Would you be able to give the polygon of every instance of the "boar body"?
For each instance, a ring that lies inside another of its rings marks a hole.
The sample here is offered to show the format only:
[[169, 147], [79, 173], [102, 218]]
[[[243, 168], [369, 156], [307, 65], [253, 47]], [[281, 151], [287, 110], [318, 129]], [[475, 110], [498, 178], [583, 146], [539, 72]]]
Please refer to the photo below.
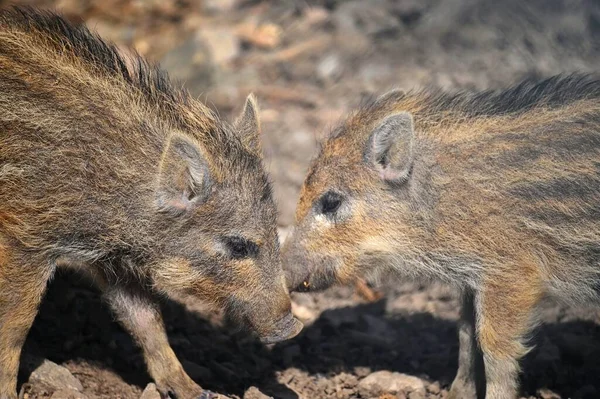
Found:
[[538, 83], [527, 81], [505, 91], [449, 94], [437, 91], [391, 92], [354, 113], [326, 140], [305, 181], [297, 211], [297, 224], [284, 249], [289, 287], [303, 289], [321, 289], [336, 281], [349, 282], [358, 277], [380, 278], [385, 274], [441, 281], [459, 288], [464, 300], [459, 331], [461, 350], [458, 374], [450, 392], [453, 398], [485, 397], [491, 399], [517, 397], [518, 359], [527, 352], [524, 340], [535, 322], [536, 309], [543, 298], [551, 296], [575, 305], [600, 303], [600, 81], [590, 75], [555, 76]]
[[155, 296], [165, 294], [190, 295], [225, 307], [230, 313], [253, 328], [268, 343], [297, 334], [300, 324], [291, 316], [289, 298], [280, 264], [276, 226], [276, 210], [260, 155], [257, 108], [253, 97], [249, 97], [240, 119], [232, 126], [220, 120], [213, 112], [171, 84], [165, 74], [136, 56], [125, 56], [82, 26], [73, 26], [54, 14], [15, 9], [0, 12], [0, 399], [16, 398], [16, 380], [21, 347], [48, 282], [57, 267], [73, 267], [91, 276], [103, 291], [114, 312], [142, 347], [150, 373], [162, 393], [186, 399], [209, 396], [187, 376], [169, 346]]

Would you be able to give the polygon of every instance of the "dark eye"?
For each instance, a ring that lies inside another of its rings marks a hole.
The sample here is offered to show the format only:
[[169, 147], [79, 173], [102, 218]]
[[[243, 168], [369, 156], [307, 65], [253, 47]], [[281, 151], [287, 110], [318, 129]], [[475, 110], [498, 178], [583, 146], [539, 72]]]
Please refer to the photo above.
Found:
[[339, 194], [331, 191], [326, 193], [321, 197], [320, 202], [320, 209], [321, 213], [326, 214], [332, 214], [336, 212], [339, 208], [342, 202], [342, 196]]
[[226, 237], [225, 240], [226, 245], [232, 258], [238, 259], [242, 259], [250, 257], [256, 256], [258, 252], [258, 246], [254, 243], [241, 237], [235, 236], [230, 237]]

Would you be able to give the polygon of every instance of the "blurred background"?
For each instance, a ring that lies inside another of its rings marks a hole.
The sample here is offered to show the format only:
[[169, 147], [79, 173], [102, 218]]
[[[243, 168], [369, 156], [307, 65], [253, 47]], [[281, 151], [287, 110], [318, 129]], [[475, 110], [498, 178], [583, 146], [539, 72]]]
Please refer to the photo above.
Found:
[[[266, 164], [271, 174], [280, 211], [279, 226], [284, 237], [291, 223], [300, 185], [318, 143], [348, 111], [370, 97], [396, 87], [407, 89], [433, 85], [450, 90], [499, 88], [523, 79], [576, 71], [597, 71], [600, 64], [600, 0], [318, 0], [314, 1], [202, 0], [60, 0], [0, 1], [0, 7], [22, 4], [58, 11], [74, 22], [84, 22], [106, 39], [162, 65], [172, 77], [224, 117], [232, 121], [250, 92], [254, 92], [260, 101]], [[318, 295], [294, 294], [294, 312], [308, 324], [304, 333], [295, 340], [266, 349], [250, 337], [222, 326], [219, 314], [194, 303], [166, 301], [164, 305], [171, 341], [190, 375], [202, 385], [234, 397], [260, 398], [258, 391], [277, 398], [444, 398], [456, 369], [457, 344], [455, 326], [458, 305], [452, 292], [444, 287], [405, 282], [381, 288], [386, 297], [344, 286]], [[30, 370], [44, 357], [66, 368], [82, 385], [82, 398], [139, 398], [149, 380], [139, 351], [103, 306], [95, 290], [77, 276], [62, 273], [53, 283], [26, 346], [25, 357], [38, 360], [25, 363], [21, 379], [23, 397], [61, 399], [65, 394]], [[551, 305], [544, 311], [545, 324], [533, 338], [537, 347], [524, 361], [523, 389], [526, 398], [600, 398], [600, 336], [598, 312]], [[396, 394], [383, 394], [368, 381], [391, 377], [403, 388]]]

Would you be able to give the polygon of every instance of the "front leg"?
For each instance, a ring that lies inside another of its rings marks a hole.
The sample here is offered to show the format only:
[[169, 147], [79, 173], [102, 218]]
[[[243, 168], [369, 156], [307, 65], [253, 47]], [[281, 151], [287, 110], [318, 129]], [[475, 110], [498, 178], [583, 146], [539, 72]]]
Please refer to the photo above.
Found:
[[223, 397], [204, 390], [191, 379], [185, 372], [169, 344], [164, 325], [159, 308], [149, 295], [138, 287], [105, 286], [104, 295], [117, 317], [124, 327], [134, 338], [141, 348], [151, 376], [163, 398], [192, 399], [209, 399]]
[[486, 379], [486, 399], [516, 399], [518, 394], [519, 359], [529, 350], [524, 344], [524, 340], [533, 326], [535, 309], [543, 294], [542, 282], [535, 267], [526, 264], [512, 270], [498, 270], [492, 275], [486, 277], [481, 291], [476, 298], [477, 322], [478, 338], [484, 358]]
[[452, 384], [448, 399], [481, 399], [485, 397], [485, 374], [483, 360], [483, 356], [477, 342], [476, 329], [476, 317], [474, 305], [474, 295], [470, 290], [466, 290], [462, 295], [462, 302], [460, 318], [458, 324], [459, 346], [459, 352], [458, 369], [457, 374]]
[[0, 399], [17, 399], [17, 376], [22, 347], [35, 317], [49, 278], [53, 270], [47, 263], [42, 260], [29, 259], [25, 254], [15, 251], [11, 251], [0, 242]]

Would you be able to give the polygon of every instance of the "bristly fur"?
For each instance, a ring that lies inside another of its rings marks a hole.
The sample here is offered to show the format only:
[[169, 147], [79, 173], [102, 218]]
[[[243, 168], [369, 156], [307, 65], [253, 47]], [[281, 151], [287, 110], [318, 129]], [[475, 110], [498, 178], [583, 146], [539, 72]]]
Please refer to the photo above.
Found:
[[92, 32], [84, 24], [74, 25], [68, 22], [62, 17], [49, 11], [41, 11], [28, 7], [12, 7], [12, 8], [0, 11], [0, 25], [5, 29], [24, 30], [41, 34], [55, 46], [55, 51], [70, 53], [85, 61], [95, 72], [102, 72], [121, 79], [131, 84], [150, 98], [160, 101], [165, 97], [171, 100], [183, 101], [188, 98], [187, 92], [182, 88], [177, 88], [172, 85], [166, 72], [151, 64], [135, 53], [131, 53], [131, 59], [126, 59], [124, 55], [119, 52], [115, 45], [100, 38], [97, 34]]
[[535, 108], [550, 108], [563, 107], [576, 101], [600, 98], [600, 81], [592, 75], [586, 74], [555, 75], [542, 81], [534, 80], [526, 80], [510, 88], [503, 90], [491, 90], [480, 92], [471, 92], [465, 91], [453, 94], [445, 93], [441, 91], [431, 91], [426, 97], [432, 108], [431, 112], [440, 112], [448, 110], [463, 112], [471, 117], [486, 116], [499, 116], [514, 113], [519, 114]]
[[472, 94], [465, 94], [447, 97], [440, 93], [438, 97], [444, 109], [458, 108], [472, 116], [497, 116], [512, 113], [522, 113], [535, 108], [552, 108], [563, 107], [576, 101], [585, 100], [591, 100], [600, 98], [600, 82], [595, 75], [587, 74], [570, 74], [553, 76], [541, 81], [531, 80], [526, 80], [506, 90], [495, 90]]
[[[349, 116], [324, 143], [304, 182], [307, 187], [320, 180], [322, 186], [340, 180], [360, 191], [368, 182], [358, 182], [354, 171], [352, 179], [334, 169], [343, 164], [346, 169], [354, 162], [362, 162], [366, 142], [376, 124], [392, 113], [410, 112], [414, 117], [417, 145], [420, 153], [416, 168], [440, 181], [449, 179], [450, 193], [435, 200], [438, 205], [430, 210], [439, 224], [442, 212], [457, 212], [453, 203], [475, 203], [477, 196], [488, 198], [486, 204], [477, 202], [478, 209], [485, 213], [495, 206], [514, 216], [505, 224], [520, 231], [528, 230], [543, 242], [567, 257], [578, 257], [580, 262], [585, 262], [585, 268], [571, 269], [571, 273], [586, 271], [590, 275], [600, 279], [600, 271], [595, 270], [594, 261], [600, 245], [588, 237], [578, 237], [573, 233], [582, 227], [581, 219], [593, 224], [600, 219], [597, 197], [600, 190], [597, 155], [600, 150], [600, 80], [593, 74], [572, 74], [551, 77], [538, 82], [528, 80], [504, 90], [449, 93], [433, 89], [419, 90], [410, 92], [393, 91], [365, 105]], [[413, 190], [423, 185], [422, 198], [414, 197], [416, 209], [423, 210], [435, 205], [431, 202], [443, 188], [432, 183], [418, 183], [419, 172], [412, 179]], [[568, 290], [572, 298], [580, 298], [585, 301], [600, 295], [592, 285]], [[562, 285], [582, 280], [571, 280], [565, 275], [549, 284]], [[508, 237], [496, 242], [510, 245]], [[466, 224], [468, 220], [457, 218], [456, 223]], [[591, 231], [594, 238], [600, 233]]]
[[507, 89], [486, 90], [481, 92], [461, 91], [454, 93], [448, 93], [441, 90], [427, 90], [420, 92], [425, 95], [433, 108], [432, 111], [442, 111], [446, 110], [461, 111], [473, 116], [497, 116], [512, 113], [521, 113], [536, 107], [547, 107], [552, 108], [564, 106], [575, 101], [600, 98], [600, 82], [596, 76], [592, 74], [572, 73], [574, 74], [552, 76], [543, 80], [527, 79]]
[[[468, 118], [501, 116], [511, 114], [518, 115], [536, 108], [544, 108], [551, 109], [565, 106], [578, 101], [600, 99], [600, 81], [597, 75], [593, 74], [574, 73], [565, 75], [556, 75], [543, 80], [527, 79], [507, 89], [501, 89], [481, 91], [472, 91], [466, 90], [454, 92], [449, 92], [434, 88], [404, 92], [399, 90], [390, 92], [385, 98], [370, 98], [356, 110], [353, 115], [360, 114], [379, 113], [383, 110], [387, 110], [406, 99], [410, 99], [423, 105], [416, 111], [431, 117], [437, 115], [442, 116], [449, 112], [453, 114], [459, 113]], [[330, 137], [334, 137], [349, 132], [341, 127], [332, 130]]]
[[280, 261], [276, 223], [277, 214], [259, 146], [259, 123], [257, 102], [250, 97], [241, 116], [233, 126], [221, 120], [212, 110], [169, 82], [168, 75], [135, 54], [130, 57], [83, 26], [74, 26], [55, 14], [20, 8], [0, 12], [0, 398], [16, 399], [16, 384], [20, 351], [46, 286], [56, 268], [70, 267], [90, 276], [98, 284], [115, 313], [142, 348], [148, 368], [162, 396], [174, 395], [182, 399], [202, 397], [206, 392], [187, 376], [168, 344], [158, 307], [153, 301], [154, 294], [191, 296], [229, 309], [268, 343], [298, 334], [301, 323], [293, 319]]
[[[222, 170], [231, 169], [240, 172], [248, 168], [258, 170], [262, 168], [261, 160], [245, 149], [236, 133], [232, 134], [230, 126], [220, 120], [215, 113], [203, 104], [193, 99], [185, 89], [171, 83], [167, 72], [150, 63], [134, 52], [123, 53], [113, 44], [102, 39], [84, 25], [72, 25], [61, 16], [49, 11], [41, 11], [28, 7], [14, 7], [6, 10], [0, 10], [0, 27], [3, 41], [0, 47], [0, 54], [15, 62], [20, 60], [24, 63], [31, 62], [22, 52], [24, 48], [23, 38], [27, 37], [34, 45], [45, 51], [51, 51], [56, 60], [46, 58], [39, 60], [38, 65], [30, 65], [31, 69], [38, 68], [52, 80], [55, 74], [44, 70], [45, 62], [49, 66], [72, 64], [73, 68], [80, 70], [80, 77], [86, 69], [88, 77], [95, 76], [97, 82], [105, 81], [101, 88], [108, 95], [120, 99], [124, 96], [129, 97], [131, 118], [139, 118], [141, 123], [148, 123], [157, 116], [172, 128], [188, 132], [208, 148], [210, 152], [223, 155], [214, 159], [215, 166]], [[268, 179], [264, 178], [265, 191], [270, 191]], [[143, 98], [138, 100], [138, 93]]]
[[[537, 307], [546, 295], [576, 305], [600, 304], [600, 79], [595, 75], [575, 74], [549, 78], [540, 82], [526, 81], [506, 90], [448, 93], [430, 89], [409, 92], [391, 91], [354, 112], [326, 139], [304, 182], [296, 214], [297, 224], [283, 251], [290, 287], [324, 288], [336, 281], [346, 282], [390, 271], [398, 277], [440, 280], [457, 287], [463, 294], [459, 371], [450, 393], [450, 398], [475, 398], [474, 380], [487, 381], [486, 398], [517, 398], [518, 360], [527, 352], [526, 339], [536, 321]], [[412, 115], [414, 129], [395, 128], [386, 141], [379, 141], [379, 157], [373, 157], [372, 140], [378, 137], [389, 118], [399, 118], [404, 112]], [[329, 191], [342, 198], [335, 211], [325, 215], [319, 204]], [[394, 178], [410, 162], [410, 174], [398, 184]], [[485, 370], [472, 366], [485, 359]]]

